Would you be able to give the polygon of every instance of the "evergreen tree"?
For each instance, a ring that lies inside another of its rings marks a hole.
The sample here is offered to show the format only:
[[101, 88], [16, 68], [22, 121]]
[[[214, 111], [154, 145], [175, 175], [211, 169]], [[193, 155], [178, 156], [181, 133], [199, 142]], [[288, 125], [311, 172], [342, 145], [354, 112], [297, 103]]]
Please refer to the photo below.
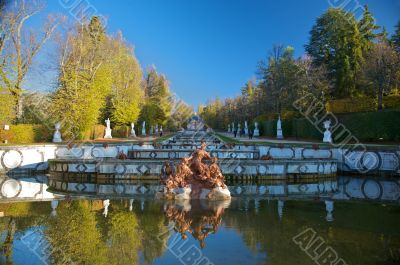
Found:
[[265, 67], [259, 69], [259, 72], [264, 72], [262, 85], [265, 89], [270, 103], [272, 103], [271, 107], [273, 112], [280, 113], [282, 109], [286, 109], [291, 108], [291, 103], [298, 95], [299, 87], [300, 83], [298, 82], [299, 72], [301, 69], [294, 58], [294, 48], [289, 46], [285, 48], [282, 46], [275, 46], [271, 52], [267, 62], [264, 63]]
[[396, 24], [396, 29], [394, 34], [393, 35], [391, 39], [391, 41], [396, 51], [400, 54], [400, 19], [397, 25]]
[[378, 39], [381, 40], [385, 41], [389, 43], [391, 43], [391, 41], [388, 37], [388, 33], [385, 26], [382, 27], [382, 32], [379, 34]]
[[164, 75], [159, 75], [153, 67], [148, 72], [144, 82], [145, 104], [141, 112], [140, 117], [140, 121], [146, 121], [146, 125], [150, 126], [161, 125], [165, 126], [171, 113], [172, 107], [171, 93], [169, 87], [168, 81]]
[[363, 60], [362, 53], [363, 45], [361, 35], [358, 28], [358, 24], [353, 15], [340, 9], [331, 8], [318, 18], [310, 33], [310, 41], [305, 47], [308, 54], [312, 57], [315, 64], [318, 65], [324, 64], [327, 68], [329, 78], [334, 81], [335, 87], [333, 91], [333, 96], [341, 98], [350, 96], [356, 94], [356, 76], [360, 69]]
[[253, 81], [251, 80], [247, 81], [244, 87], [242, 87], [241, 91], [243, 96], [247, 97], [251, 97], [253, 94], [255, 89], [255, 85]]
[[372, 46], [379, 34], [378, 34], [374, 32], [380, 28], [380, 27], [375, 24], [375, 20], [369, 10], [367, 5], [364, 6], [364, 11], [362, 19], [358, 22], [358, 26], [361, 37], [362, 45], [363, 52], [366, 53]]
[[93, 44], [99, 44], [103, 42], [106, 36], [106, 32], [102, 20], [101, 22], [101, 18], [97, 16], [93, 16], [90, 21], [87, 27], [87, 31]]

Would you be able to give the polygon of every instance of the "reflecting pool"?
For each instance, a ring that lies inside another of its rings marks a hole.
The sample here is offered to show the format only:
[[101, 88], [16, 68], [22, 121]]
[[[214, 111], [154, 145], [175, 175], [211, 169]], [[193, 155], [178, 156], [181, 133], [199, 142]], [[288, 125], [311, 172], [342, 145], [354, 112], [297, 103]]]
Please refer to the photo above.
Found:
[[[1, 264], [193, 264], [364, 264], [400, 264], [400, 229], [399, 184], [397, 180], [380, 181], [355, 178], [339, 178], [328, 183], [329, 189], [313, 191], [313, 187], [321, 187], [321, 183], [265, 183], [261, 184], [231, 183], [231, 190], [241, 188], [230, 201], [223, 202], [189, 201], [179, 203], [153, 200], [152, 196], [123, 196], [99, 194], [54, 194], [43, 189], [46, 179], [42, 177], [15, 180], [5, 178], [1, 180], [0, 226]], [[286, 190], [285, 196], [272, 193], [280, 189]], [[28, 197], [28, 188], [34, 191], [32, 197]], [[33, 186], [39, 182], [43, 190]], [[250, 195], [249, 190], [259, 191]], [[269, 192], [260, 193], [262, 188]], [[376, 187], [382, 188], [376, 192]]]

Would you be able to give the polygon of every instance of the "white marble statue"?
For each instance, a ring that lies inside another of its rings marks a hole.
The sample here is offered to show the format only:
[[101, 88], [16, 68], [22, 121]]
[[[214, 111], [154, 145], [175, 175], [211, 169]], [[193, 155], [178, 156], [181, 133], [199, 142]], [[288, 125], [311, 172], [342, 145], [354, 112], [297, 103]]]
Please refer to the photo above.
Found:
[[135, 127], [134, 123], [131, 123], [131, 131], [130, 136], [132, 137], [136, 137]]
[[238, 135], [242, 134], [241, 133], [241, 125], [242, 124], [238, 123]]
[[228, 133], [231, 133], [231, 127], [229, 123], [228, 128]]
[[154, 129], [153, 125], [151, 125], [149, 134], [152, 135], [154, 134]]
[[331, 125], [331, 121], [329, 120], [324, 121], [323, 123], [325, 130], [323, 140], [323, 142], [328, 143], [333, 143], [332, 136], [332, 134], [330, 130]]
[[277, 123], [277, 139], [283, 139], [282, 123], [281, 120], [280, 115], [279, 115]]
[[57, 214], [56, 209], [58, 206], [59, 202], [56, 200], [52, 200], [51, 203], [52, 213], [51, 211], [51, 216], [55, 217]]
[[254, 125], [255, 129], [254, 130], [253, 136], [255, 137], [259, 137], [260, 135], [259, 129], [258, 126], [258, 122], [255, 122]]
[[325, 200], [326, 212], [327, 213], [326, 216], [326, 221], [331, 222], [334, 220], [333, 216], [334, 206], [334, 202], [330, 200]]
[[112, 131], [110, 127], [110, 120], [109, 117], [106, 121], [105, 119], [106, 127], [105, 132], [104, 139], [111, 139], [112, 137]]
[[155, 129], [155, 134], [158, 134], [159, 133], [159, 129], [158, 124], [156, 124]]
[[55, 124], [55, 131], [53, 137], [53, 141], [54, 143], [58, 143], [62, 142], [61, 133], [60, 134], [61, 124], [59, 122]]
[[160, 129], [160, 133], [163, 132], [163, 129], [161, 124]]
[[142, 136], [146, 136], [146, 123], [147, 122], [143, 121], [142, 126], [142, 131], [141, 132]]
[[110, 200], [108, 199], [104, 200], [103, 203], [104, 209], [103, 214], [106, 218], [108, 214], [108, 208], [110, 204]]
[[245, 122], [245, 126], [244, 131], [245, 135], [248, 135], [249, 133], [248, 124], [246, 120]]
[[236, 132], [235, 131], [235, 125], [233, 121], [232, 123], [232, 133]]
[[283, 200], [278, 200], [278, 215], [280, 220], [281, 220], [283, 216], [284, 202]]

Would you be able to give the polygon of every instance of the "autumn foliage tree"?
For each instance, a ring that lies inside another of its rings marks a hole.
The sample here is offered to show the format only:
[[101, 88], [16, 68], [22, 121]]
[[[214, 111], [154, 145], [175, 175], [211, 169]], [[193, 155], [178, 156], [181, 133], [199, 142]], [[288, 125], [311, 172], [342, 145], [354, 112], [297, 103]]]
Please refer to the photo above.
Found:
[[81, 138], [84, 132], [88, 130], [97, 123], [102, 108], [105, 104], [105, 99], [107, 95], [111, 93], [112, 81], [112, 70], [106, 44], [108, 40], [101, 22], [99, 18], [94, 17], [89, 23], [83, 25], [76, 24], [74, 30], [68, 33], [65, 40], [60, 45], [60, 63], [59, 86], [53, 96], [52, 117], [57, 121], [62, 121], [65, 135], [71, 138]]

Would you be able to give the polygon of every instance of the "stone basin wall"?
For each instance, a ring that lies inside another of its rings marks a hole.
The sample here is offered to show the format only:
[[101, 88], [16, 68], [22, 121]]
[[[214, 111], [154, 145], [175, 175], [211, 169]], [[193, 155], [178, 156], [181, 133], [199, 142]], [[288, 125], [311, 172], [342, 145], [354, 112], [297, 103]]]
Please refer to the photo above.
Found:
[[[27, 173], [31, 174], [48, 172], [48, 159], [81, 160], [95, 160], [99, 161], [115, 159], [119, 152], [123, 152], [128, 155], [130, 150], [133, 159], [142, 159], [147, 161], [163, 159], [178, 159], [191, 153], [198, 146], [194, 145], [189, 146], [185, 149], [167, 148], [157, 147], [157, 149], [150, 143], [142, 144], [110, 144], [106, 147], [101, 144], [84, 144], [70, 148], [65, 145], [45, 144], [47, 145], [12, 146], [0, 147], [0, 173], [16, 174]], [[304, 162], [308, 160], [321, 161], [328, 160], [337, 162], [337, 170], [341, 172], [360, 174], [379, 174], [383, 173], [398, 176], [400, 175], [400, 151], [394, 150], [373, 150], [365, 152], [357, 151], [353, 151], [346, 153], [347, 150], [335, 149], [319, 149], [296, 147], [283, 147], [283, 148], [267, 146], [241, 145], [236, 145], [231, 149], [216, 149], [222, 147], [219, 145], [213, 145], [208, 149], [212, 155], [216, 156], [221, 160], [258, 160], [265, 156], [270, 156], [277, 162], [281, 160]], [[262, 161], [260, 163], [270, 163], [272, 162]]]

